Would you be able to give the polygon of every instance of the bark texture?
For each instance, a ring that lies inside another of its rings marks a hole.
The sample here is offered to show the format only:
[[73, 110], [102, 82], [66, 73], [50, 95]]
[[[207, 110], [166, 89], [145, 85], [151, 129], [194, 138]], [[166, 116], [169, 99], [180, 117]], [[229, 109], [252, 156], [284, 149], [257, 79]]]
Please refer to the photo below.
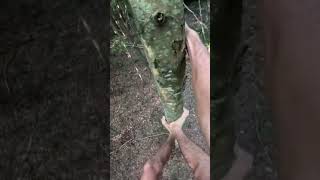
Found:
[[127, 0], [129, 13], [134, 22], [135, 28], [144, 48], [145, 55], [146, 57], [153, 76], [164, 108], [165, 116], [169, 122], [176, 120], [183, 113], [183, 86], [185, 71], [185, 46], [184, 13], [183, 0]]

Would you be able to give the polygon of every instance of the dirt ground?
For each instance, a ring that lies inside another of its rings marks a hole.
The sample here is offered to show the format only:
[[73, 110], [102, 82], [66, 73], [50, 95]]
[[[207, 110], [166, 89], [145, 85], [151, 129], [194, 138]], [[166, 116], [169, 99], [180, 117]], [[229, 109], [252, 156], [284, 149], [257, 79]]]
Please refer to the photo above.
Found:
[[[106, 147], [108, 141], [106, 119], [108, 112], [106, 105], [107, 80], [105, 63], [101, 55], [105, 57], [108, 48], [107, 43], [107, 32], [105, 1], [101, 0], [93, 1], [73, 1], [58, 0], [52, 1], [30, 0], [16, 1], [2, 1], [0, 13], [0, 68], [0, 154], [0, 179], [87, 179], [100, 179], [106, 177], [108, 173], [108, 167]], [[102, 53], [100, 56], [92, 42], [92, 38], [96, 39]], [[83, 23], [85, 20], [91, 28], [91, 34], [86, 29]]]
[[241, 47], [245, 49], [245, 51], [238, 61], [237, 66], [237, 70], [235, 86], [235, 95], [232, 97], [234, 108], [232, 115], [236, 123], [236, 130], [240, 144], [255, 156], [255, 159], [252, 172], [247, 179], [250, 180], [273, 180], [277, 179], [277, 174], [273, 155], [274, 146], [273, 141], [271, 117], [271, 111], [264, 90], [264, 62], [262, 42], [260, 37], [261, 27], [258, 23], [257, 13], [258, 13], [256, 0], [243, 0], [242, 30], [241, 43]]
[[[110, 57], [111, 81], [110, 103], [111, 109], [111, 179], [139, 179], [142, 171], [143, 165], [158, 149], [167, 137], [167, 130], [165, 130], [160, 121], [163, 114], [159, 96], [158, 95], [150, 72], [148, 68], [146, 60], [138, 56], [133, 56], [129, 58], [125, 55], [115, 55]], [[191, 68], [188, 62], [186, 73], [187, 79], [184, 92], [185, 107], [190, 110], [190, 114], [186, 121], [184, 131], [191, 140], [208, 152], [208, 148], [198, 126], [195, 111], [195, 101], [191, 87]], [[163, 174], [163, 179], [168, 179], [172, 180], [179, 179], [183, 180], [192, 179], [192, 172], [186, 163], [179, 149], [177, 147], [173, 152]], [[186, 11], [186, 18], [189, 25], [199, 30], [198, 24], [190, 11]], [[209, 27], [208, 5], [206, 1], [202, 1], [201, 3], [204, 20]], [[187, 5], [199, 16], [198, 1], [192, 3]]]

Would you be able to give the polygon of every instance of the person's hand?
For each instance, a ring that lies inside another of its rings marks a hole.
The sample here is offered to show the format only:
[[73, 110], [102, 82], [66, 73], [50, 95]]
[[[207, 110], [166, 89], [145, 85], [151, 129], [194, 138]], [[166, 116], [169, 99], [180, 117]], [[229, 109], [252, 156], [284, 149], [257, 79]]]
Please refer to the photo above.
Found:
[[186, 42], [187, 48], [187, 52], [189, 56], [191, 61], [198, 61], [196, 60], [200, 58], [196, 58], [204, 54], [209, 57], [210, 49], [210, 47], [208, 50], [202, 42], [198, 33], [189, 27], [187, 23], [185, 23]]
[[190, 28], [186, 22], [185, 24], [185, 31], [187, 39], [188, 40], [194, 40], [192, 39], [196, 40], [199, 40], [200, 38], [197, 32]]
[[195, 49], [195, 45], [194, 45], [195, 43], [193, 42], [196, 42], [200, 40], [200, 38], [197, 32], [190, 28], [186, 22], [185, 24], [186, 41], [187, 50], [187, 54], [192, 61], [193, 58], [191, 57], [194, 57], [193, 53]]
[[210, 145], [210, 56], [209, 52], [202, 42], [197, 32], [193, 30], [185, 23], [186, 37], [186, 43], [190, 60], [191, 67], [192, 71], [192, 84], [194, 93], [196, 100], [197, 105], [196, 110], [197, 108], [198, 121], [202, 132], [206, 139], [207, 144]]
[[164, 127], [168, 130], [170, 134], [175, 135], [175, 129], [178, 128], [182, 129], [182, 127], [185, 121], [189, 114], [189, 110], [188, 110], [185, 108], [183, 108], [183, 112], [181, 116], [176, 120], [174, 122], [168, 123], [165, 118], [164, 115], [161, 120], [161, 121]]

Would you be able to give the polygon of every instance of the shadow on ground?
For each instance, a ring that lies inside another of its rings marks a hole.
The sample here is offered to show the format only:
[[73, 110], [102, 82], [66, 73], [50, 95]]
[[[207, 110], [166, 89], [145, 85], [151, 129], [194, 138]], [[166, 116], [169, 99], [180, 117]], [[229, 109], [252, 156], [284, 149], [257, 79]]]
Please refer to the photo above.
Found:
[[[0, 179], [80, 179], [105, 178], [108, 173], [108, 163], [105, 149], [107, 144], [105, 122], [108, 112], [105, 106], [107, 86], [106, 70], [103, 66], [103, 62], [90, 38], [95, 38], [104, 57], [107, 49], [106, 19], [105, 2], [100, 0], [92, 2], [59, 0], [53, 1], [30, 0], [22, 1], [1, 1], [0, 20], [0, 40], [1, 44], [0, 51], [0, 66], [1, 70], [0, 81]], [[91, 28], [91, 35], [86, 29], [81, 20], [81, 16]]]

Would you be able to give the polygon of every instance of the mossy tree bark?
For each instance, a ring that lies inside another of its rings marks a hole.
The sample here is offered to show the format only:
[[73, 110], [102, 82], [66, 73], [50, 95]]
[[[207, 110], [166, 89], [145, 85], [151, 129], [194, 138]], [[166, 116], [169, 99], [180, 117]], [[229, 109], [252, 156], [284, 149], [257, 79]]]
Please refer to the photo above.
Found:
[[137, 33], [143, 45], [146, 58], [147, 58], [149, 66], [155, 81], [164, 109], [165, 115], [168, 121], [173, 121], [180, 117], [183, 111], [183, 86], [185, 70], [185, 33], [184, 26], [185, 22], [184, 17], [184, 11], [183, 0], [127, 0], [129, 14], [133, 20]]

